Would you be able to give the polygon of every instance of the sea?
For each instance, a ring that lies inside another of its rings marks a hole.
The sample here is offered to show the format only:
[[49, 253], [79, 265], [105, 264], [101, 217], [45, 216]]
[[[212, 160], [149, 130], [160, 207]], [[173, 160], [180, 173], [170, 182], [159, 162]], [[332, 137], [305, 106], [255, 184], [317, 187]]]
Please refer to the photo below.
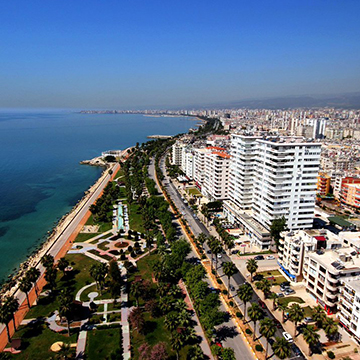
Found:
[[100, 176], [103, 169], [79, 164], [80, 161], [90, 159], [100, 155], [102, 151], [119, 149], [123, 150], [138, 143], [148, 142], [147, 135], [173, 135], [186, 132], [197, 124], [192, 117], [150, 117], [139, 114], [84, 114], [74, 110], [38, 110], [34, 111], [14, 110], [0, 110], [0, 282], [6, 280], [30, 254], [38, 248], [59, 220], [83, 197], [84, 193]]

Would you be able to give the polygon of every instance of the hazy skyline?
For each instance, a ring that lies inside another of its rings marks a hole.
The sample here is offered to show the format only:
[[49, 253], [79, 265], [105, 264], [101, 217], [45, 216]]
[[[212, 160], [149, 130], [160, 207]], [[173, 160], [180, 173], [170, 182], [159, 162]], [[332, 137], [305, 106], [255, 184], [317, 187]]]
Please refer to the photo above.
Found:
[[133, 1], [129, 2], [113, 1], [15, 1], [3, 3], [0, 15], [1, 46], [0, 89], [0, 107], [32, 107], [123, 108], [159, 106], [176, 106], [228, 102], [251, 98], [311, 94], [321, 94], [360, 91], [360, 27], [358, 23], [359, 1], [354, 0], [270, 1]]

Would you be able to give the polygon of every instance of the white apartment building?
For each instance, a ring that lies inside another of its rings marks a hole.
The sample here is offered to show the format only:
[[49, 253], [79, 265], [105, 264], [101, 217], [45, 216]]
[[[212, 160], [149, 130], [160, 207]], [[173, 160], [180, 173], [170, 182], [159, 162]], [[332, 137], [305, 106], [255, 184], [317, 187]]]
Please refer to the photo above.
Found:
[[177, 141], [173, 144], [172, 149], [172, 164], [175, 165], [181, 166], [182, 164], [183, 151], [186, 145], [183, 143], [179, 141]]
[[205, 173], [204, 178], [202, 189], [202, 193], [211, 201], [218, 200], [225, 200], [228, 196], [228, 183], [229, 177], [230, 155], [224, 152], [218, 151], [212, 151], [205, 154], [205, 164], [204, 169]]
[[337, 316], [341, 324], [345, 327], [360, 341], [360, 277], [354, 277], [347, 279], [341, 281], [342, 288], [341, 286], [339, 305], [339, 313]]
[[303, 280], [303, 268], [305, 255], [309, 252], [314, 252], [320, 250], [341, 248], [342, 243], [338, 236], [327, 230], [323, 229], [319, 230], [308, 229], [306, 230], [300, 230], [289, 232], [284, 232], [281, 234], [281, 238], [279, 242], [278, 255], [279, 255], [278, 260], [281, 272], [291, 281], [295, 282], [299, 282]]
[[198, 149], [194, 149], [194, 179], [196, 182], [197, 187], [201, 190], [204, 182], [205, 174], [205, 154], [209, 151], [205, 148], [200, 148]]
[[302, 138], [289, 137], [270, 139], [257, 139], [257, 151], [254, 178], [254, 188], [252, 209], [254, 218], [269, 229], [272, 221], [283, 216], [287, 219], [287, 226], [289, 230], [303, 229], [312, 227], [315, 203], [317, 177], [319, 169], [319, 164], [321, 148], [321, 144], [317, 143], [307, 142]]
[[194, 177], [195, 161], [194, 156], [191, 150], [187, 148], [184, 152], [183, 150], [183, 160], [182, 165], [181, 167], [185, 174], [190, 180], [194, 179]]
[[334, 313], [337, 309], [339, 302], [340, 286], [343, 281], [360, 275], [360, 260], [358, 257], [358, 252], [352, 247], [331, 250], [320, 250], [316, 252], [310, 252], [305, 254], [303, 272], [304, 279], [307, 291], [313, 296], [315, 300], [327, 310], [328, 314]]

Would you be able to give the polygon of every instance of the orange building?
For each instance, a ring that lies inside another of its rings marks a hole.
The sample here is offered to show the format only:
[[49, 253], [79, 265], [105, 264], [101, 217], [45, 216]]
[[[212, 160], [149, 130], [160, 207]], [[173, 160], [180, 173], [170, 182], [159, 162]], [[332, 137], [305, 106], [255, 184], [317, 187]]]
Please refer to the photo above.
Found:
[[348, 205], [360, 207], [359, 206], [359, 205], [360, 204], [356, 205], [356, 187], [360, 187], [360, 178], [347, 177], [342, 180], [341, 186], [340, 197], [340, 201]]
[[348, 205], [358, 208], [360, 208], [360, 184], [348, 184], [346, 187], [346, 193], [344, 193], [344, 195], [343, 202]]
[[330, 185], [331, 177], [325, 173], [322, 172], [318, 174], [317, 181], [317, 194], [321, 196], [325, 196], [329, 193], [330, 189]]

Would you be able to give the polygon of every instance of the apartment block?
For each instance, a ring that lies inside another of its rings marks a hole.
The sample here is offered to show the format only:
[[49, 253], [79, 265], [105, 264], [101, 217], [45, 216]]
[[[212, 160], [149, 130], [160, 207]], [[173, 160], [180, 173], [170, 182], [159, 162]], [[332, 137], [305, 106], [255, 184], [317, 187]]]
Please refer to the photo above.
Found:
[[327, 174], [323, 172], [320, 172], [317, 178], [317, 194], [321, 196], [325, 196], [329, 193], [330, 189], [331, 177]]

